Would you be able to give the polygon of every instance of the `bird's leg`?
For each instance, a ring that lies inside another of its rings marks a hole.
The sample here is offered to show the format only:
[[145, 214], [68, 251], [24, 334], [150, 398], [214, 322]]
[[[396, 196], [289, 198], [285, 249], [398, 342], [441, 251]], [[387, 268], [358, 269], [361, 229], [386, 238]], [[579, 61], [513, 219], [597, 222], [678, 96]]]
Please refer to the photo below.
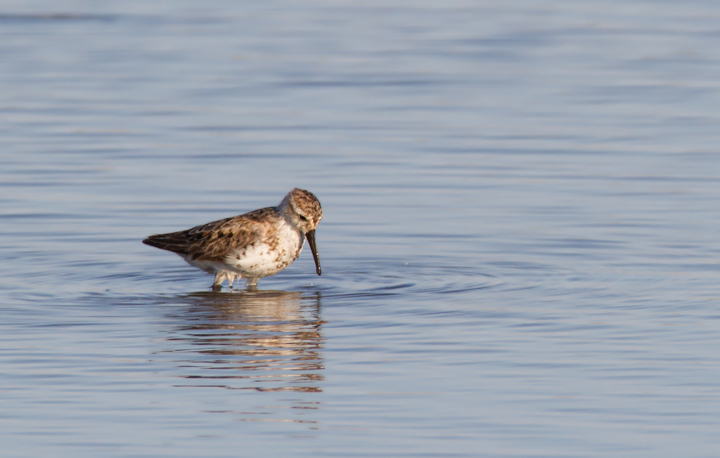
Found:
[[258, 278], [248, 278], [246, 279], [247, 283], [246, 285], [248, 290], [253, 291], [257, 289], [257, 286]]
[[217, 272], [215, 275], [214, 282], [212, 288], [213, 291], [221, 291], [222, 289], [222, 284], [226, 277], [227, 277], [227, 273], [225, 272]]

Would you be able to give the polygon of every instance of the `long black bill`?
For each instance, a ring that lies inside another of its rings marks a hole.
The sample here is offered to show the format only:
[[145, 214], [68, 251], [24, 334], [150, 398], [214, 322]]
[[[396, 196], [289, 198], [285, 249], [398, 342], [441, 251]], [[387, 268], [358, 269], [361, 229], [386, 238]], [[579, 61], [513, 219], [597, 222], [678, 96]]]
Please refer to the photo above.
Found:
[[309, 243], [313, 256], [316, 266], [316, 271], [318, 275], [321, 275], [321, 268], [315, 240], [315, 229], [306, 233], [306, 237]]

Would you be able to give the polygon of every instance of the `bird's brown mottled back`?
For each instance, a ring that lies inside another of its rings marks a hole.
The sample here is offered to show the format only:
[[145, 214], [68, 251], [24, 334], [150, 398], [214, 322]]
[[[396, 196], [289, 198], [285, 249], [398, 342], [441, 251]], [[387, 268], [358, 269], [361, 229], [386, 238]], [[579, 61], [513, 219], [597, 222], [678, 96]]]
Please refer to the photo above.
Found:
[[278, 219], [275, 209], [270, 206], [241, 215], [212, 222], [183, 231], [149, 236], [142, 242], [148, 245], [176, 253], [185, 256], [189, 256], [191, 260], [222, 262], [229, 252], [241, 247], [249, 245], [255, 240], [264, 238], [267, 226], [259, 222]]

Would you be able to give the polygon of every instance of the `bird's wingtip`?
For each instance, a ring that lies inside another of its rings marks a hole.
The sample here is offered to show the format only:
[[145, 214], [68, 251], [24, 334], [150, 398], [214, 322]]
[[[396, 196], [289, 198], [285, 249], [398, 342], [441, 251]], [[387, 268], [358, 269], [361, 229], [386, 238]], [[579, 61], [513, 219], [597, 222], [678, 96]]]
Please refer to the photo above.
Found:
[[142, 243], [149, 246], [158, 247], [158, 241], [153, 238], [153, 236], [149, 236], [142, 240]]

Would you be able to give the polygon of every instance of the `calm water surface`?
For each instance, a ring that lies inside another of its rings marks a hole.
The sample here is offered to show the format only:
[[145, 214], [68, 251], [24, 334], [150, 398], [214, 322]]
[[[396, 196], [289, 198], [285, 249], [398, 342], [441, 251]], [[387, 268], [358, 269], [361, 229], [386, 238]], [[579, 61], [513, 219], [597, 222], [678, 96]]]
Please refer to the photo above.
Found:
[[[720, 205], [720, 5], [715, 2], [584, 1], [246, 2], [18, 2], [0, 2], [0, 438], [3, 457], [425, 456], [430, 457], [712, 457], [720, 454]], [[172, 255], [140, 244], [147, 234], [177, 230], [276, 203], [296, 185], [317, 193], [326, 214], [317, 234], [324, 275], [317, 278], [309, 252], [281, 274], [261, 281], [257, 292], [210, 293], [211, 278]]]

